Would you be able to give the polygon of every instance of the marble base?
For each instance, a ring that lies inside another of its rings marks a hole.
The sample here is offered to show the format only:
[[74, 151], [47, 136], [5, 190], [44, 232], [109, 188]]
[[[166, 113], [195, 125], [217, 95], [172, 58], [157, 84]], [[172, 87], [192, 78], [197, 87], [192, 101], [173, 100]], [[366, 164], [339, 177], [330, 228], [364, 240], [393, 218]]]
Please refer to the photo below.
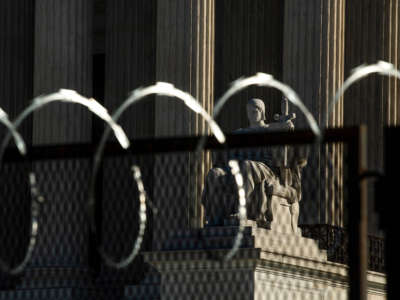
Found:
[[[144, 253], [145, 260], [155, 268], [161, 275], [160, 299], [272, 299], [347, 299], [348, 285], [347, 266], [327, 261], [326, 251], [320, 250], [316, 241], [292, 234], [277, 234], [270, 230], [253, 226], [246, 226], [241, 247], [232, 260], [223, 262], [222, 258], [227, 254], [234, 240], [239, 227], [233, 226], [222, 226], [191, 230], [181, 230], [174, 232], [169, 241], [165, 243], [162, 251]], [[385, 291], [386, 279], [382, 273], [368, 272], [369, 290], [369, 299], [385, 299]]]
[[86, 300], [99, 299], [96, 294], [90, 270], [88, 268], [72, 267], [28, 267], [24, 272], [18, 284], [15, 288], [8, 290], [0, 290], [0, 300], [18, 299], [35, 300], [58, 300], [79, 299]]
[[[301, 228], [297, 227], [296, 229], [292, 228], [292, 219], [291, 206], [286, 199], [273, 195], [271, 201], [271, 208], [273, 216], [273, 221], [265, 221], [265, 224], [258, 224], [258, 226], [268, 229], [276, 233], [283, 234], [295, 234], [301, 236]], [[233, 216], [224, 220], [223, 221], [223, 226], [239, 226], [239, 221], [237, 217]], [[209, 226], [216, 226], [220, 225], [218, 221], [211, 221]], [[253, 226], [252, 220], [248, 220], [247, 226]], [[228, 203], [232, 202], [232, 200], [227, 200], [224, 202]], [[254, 213], [249, 213], [255, 218]], [[293, 222], [297, 224], [297, 221]]]
[[93, 291], [86, 288], [62, 288], [57, 287], [53, 288], [39, 288], [25, 289], [5, 291], [0, 292], [0, 299], [8, 300], [12, 299], [29, 300], [74, 300], [78, 299], [83, 300], [92, 300], [97, 298], [93, 295]]

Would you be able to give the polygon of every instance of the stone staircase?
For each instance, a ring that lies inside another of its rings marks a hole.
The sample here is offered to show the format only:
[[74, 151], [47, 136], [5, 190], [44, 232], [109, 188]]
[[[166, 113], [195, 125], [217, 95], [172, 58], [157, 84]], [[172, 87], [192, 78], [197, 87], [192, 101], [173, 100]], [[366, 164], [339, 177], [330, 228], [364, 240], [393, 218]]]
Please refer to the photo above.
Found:
[[[243, 236], [240, 248], [260, 249], [265, 252], [276, 253], [292, 256], [321, 260], [326, 260], [326, 251], [319, 249], [317, 240], [300, 236], [299, 235], [278, 233], [264, 228], [257, 227], [255, 222], [251, 221], [247, 221], [243, 231]], [[239, 226], [231, 226], [210, 227], [206, 227], [201, 229], [182, 229], [174, 232], [169, 240], [164, 243], [161, 251], [183, 251], [206, 250], [227, 250], [232, 248], [237, 234], [239, 230]], [[224, 222], [229, 224], [229, 221]]]
[[[190, 263], [221, 260], [228, 252], [232, 247], [239, 231], [239, 227], [234, 225], [229, 219], [225, 221], [226, 226], [212, 226], [199, 229], [182, 229], [172, 232], [170, 238], [164, 243], [159, 251], [144, 253], [145, 261], [152, 262], [162, 261], [168, 265], [168, 262], [186, 262]], [[325, 250], [320, 250], [317, 241], [309, 238], [305, 238], [299, 235], [278, 233], [268, 229], [257, 227], [255, 222], [251, 221], [247, 221], [243, 230], [243, 237], [239, 249], [233, 260], [255, 260], [271, 255], [284, 256], [322, 262], [327, 261], [327, 254]], [[131, 286], [125, 287], [125, 299], [134, 300], [147, 300], [160, 299], [161, 285], [161, 281], [160, 274], [154, 271], [149, 273], [140, 285]]]
[[160, 300], [161, 279], [160, 274], [155, 271], [153, 271], [146, 274], [146, 276], [142, 282], [138, 285], [125, 286], [124, 299], [129, 300]]

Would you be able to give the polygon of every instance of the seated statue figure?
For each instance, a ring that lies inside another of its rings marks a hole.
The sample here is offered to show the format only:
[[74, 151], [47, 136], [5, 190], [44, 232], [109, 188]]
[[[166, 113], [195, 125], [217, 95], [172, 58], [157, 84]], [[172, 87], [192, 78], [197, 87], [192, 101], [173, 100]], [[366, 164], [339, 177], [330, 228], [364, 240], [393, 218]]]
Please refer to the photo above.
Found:
[[[247, 218], [256, 221], [258, 226], [271, 228], [272, 222], [279, 222], [279, 216], [275, 216], [277, 204], [272, 202], [273, 195], [285, 202], [290, 212], [290, 223], [291, 231], [297, 234], [297, 225], [299, 213], [299, 202], [301, 198], [301, 171], [305, 164], [305, 160], [296, 160], [295, 165], [288, 167], [283, 165], [282, 160], [273, 159], [270, 149], [264, 148], [260, 151], [248, 151], [229, 157], [229, 159], [238, 159], [243, 178], [243, 182], [246, 198]], [[202, 203], [205, 209], [206, 223], [210, 225], [222, 225], [224, 220], [237, 215], [238, 203], [237, 197], [234, 197], [236, 186], [228, 167], [214, 162], [214, 166], [207, 175], [202, 196]], [[250, 99], [246, 105], [250, 127], [236, 130], [237, 134], [257, 131], [290, 130], [294, 128], [290, 118], [271, 123], [265, 124], [265, 103], [259, 99]]]

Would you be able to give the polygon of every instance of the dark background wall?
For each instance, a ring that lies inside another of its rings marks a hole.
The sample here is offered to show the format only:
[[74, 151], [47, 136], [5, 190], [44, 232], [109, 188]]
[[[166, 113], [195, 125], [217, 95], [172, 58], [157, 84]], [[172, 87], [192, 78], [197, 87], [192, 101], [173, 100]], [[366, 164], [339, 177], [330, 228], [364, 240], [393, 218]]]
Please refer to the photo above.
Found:
[[[283, 11], [284, 1], [265, 1], [261, 0], [249, 1], [236, 1], [223, 0], [216, 1], [215, 54], [215, 103], [229, 87], [231, 82], [239, 78], [254, 75], [258, 72], [269, 73], [279, 80], [282, 80], [283, 30]], [[267, 120], [271, 121], [274, 113], [281, 111], [281, 94], [275, 90], [267, 88], [251, 87], [234, 96], [226, 105], [222, 111], [219, 120], [223, 129], [230, 131], [242, 127], [248, 127], [247, 116], [245, 112], [245, 106], [248, 99], [254, 97], [262, 99], [266, 102]]]

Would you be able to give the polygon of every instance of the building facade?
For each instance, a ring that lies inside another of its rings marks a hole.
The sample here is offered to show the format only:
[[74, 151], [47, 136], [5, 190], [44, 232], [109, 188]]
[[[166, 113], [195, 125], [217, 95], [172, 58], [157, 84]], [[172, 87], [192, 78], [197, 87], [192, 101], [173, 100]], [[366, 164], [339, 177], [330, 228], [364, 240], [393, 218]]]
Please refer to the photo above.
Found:
[[[328, 104], [351, 70], [361, 64], [385, 60], [400, 68], [399, 0], [313, 0], [301, 1], [163, 0], [0, 0], [0, 105], [13, 119], [25, 108], [35, 96], [52, 92], [62, 88], [73, 89], [85, 96], [97, 98], [111, 113], [117, 108], [132, 90], [161, 81], [169, 82], [194, 96], [209, 113], [231, 82], [242, 76], [253, 75], [257, 72], [268, 73], [293, 87], [322, 127], [337, 127], [367, 123], [369, 144], [368, 168], [381, 170], [383, 166], [382, 129], [384, 125], [396, 125], [400, 122], [398, 93], [400, 84], [394, 79], [372, 76], [351, 88], [330, 113]], [[20, 130], [28, 144], [35, 146], [76, 143], [97, 143], [104, 129], [104, 125], [81, 107], [68, 105], [53, 105], [36, 112], [22, 125]], [[130, 108], [122, 118], [120, 124], [131, 138], [201, 135], [209, 132], [205, 120], [187, 110], [180, 102], [164, 102], [161, 96], [153, 96], [147, 101]], [[339, 145], [332, 145], [325, 149], [309, 153], [315, 157], [328, 157], [331, 164], [321, 163], [315, 167], [320, 174], [329, 174], [312, 196], [304, 195], [303, 209], [314, 207], [316, 194], [319, 202], [316, 214], [303, 220], [304, 223], [344, 226], [346, 222], [343, 190], [343, 148]], [[272, 120], [274, 114], [281, 112], [281, 94], [271, 89], [253, 87], [233, 97], [218, 120], [225, 132], [247, 126], [246, 115], [242, 112], [249, 97], [263, 98], [267, 107], [267, 119]], [[85, 252], [78, 254], [86, 242], [83, 235], [80, 246], [64, 255], [63, 260], [45, 258], [47, 249], [36, 256], [34, 266], [26, 274], [39, 274], [42, 269], [69, 270], [84, 283], [90, 265]], [[66, 209], [66, 221], [75, 220], [74, 213], [85, 208], [81, 204], [71, 204], [67, 195], [68, 187], [62, 183], [57, 189], [50, 189], [49, 198], [58, 199], [54, 209], [49, 209], [49, 219], [57, 223], [57, 209]], [[182, 220], [181, 226], [202, 226], [203, 214], [198, 196], [194, 202], [183, 205], [173, 196], [155, 205], [161, 210], [171, 205], [191, 212], [188, 220]], [[211, 165], [211, 157], [206, 153], [202, 158], [202, 173], [194, 180], [201, 189], [203, 179]], [[370, 233], [379, 233], [371, 197], [370, 202]], [[307, 128], [304, 117], [297, 111], [296, 128]], [[153, 235], [164, 226], [164, 221], [153, 220]], [[167, 172], [168, 166], [155, 161], [154, 171]], [[71, 228], [71, 239], [74, 232], [86, 223], [81, 219]], [[194, 158], [189, 155], [184, 160], [187, 169]], [[18, 218], [23, 222], [25, 213], [21, 213]], [[65, 172], [61, 163], [59, 176]], [[27, 284], [28, 290], [36, 286]], [[157, 179], [152, 188], [157, 189]], [[67, 223], [58, 225], [64, 229]], [[43, 288], [44, 281], [37, 284]]]

